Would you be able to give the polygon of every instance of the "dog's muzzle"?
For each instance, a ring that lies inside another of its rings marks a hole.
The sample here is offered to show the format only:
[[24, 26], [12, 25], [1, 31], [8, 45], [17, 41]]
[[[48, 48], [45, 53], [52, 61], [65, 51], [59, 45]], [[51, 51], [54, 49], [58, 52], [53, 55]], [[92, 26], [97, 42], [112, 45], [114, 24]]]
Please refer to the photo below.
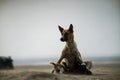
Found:
[[67, 41], [67, 38], [66, 38], [63, 37], [59, 39], [63, 42]]

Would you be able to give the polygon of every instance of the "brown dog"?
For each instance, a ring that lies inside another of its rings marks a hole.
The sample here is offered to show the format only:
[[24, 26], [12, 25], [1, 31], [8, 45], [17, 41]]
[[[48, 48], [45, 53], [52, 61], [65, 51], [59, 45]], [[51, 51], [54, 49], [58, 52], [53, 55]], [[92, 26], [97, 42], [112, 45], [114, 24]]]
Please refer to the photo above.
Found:
[[54, 66], [51, 72], [52, 73], [63, 73], [65, 69], [64, 65], [57, 63], [52, 62], [49, 64], [52, 64]]
[[[78, 73], [80, 71], [78, 70], [83, 71], [83, 73], [87, 71], [88, 73], [90, 68], [91, 70], [92, 64], [92, 62], [90, 61], [84, 61], [83, 63], [80, 52], [78, 51], [77, 46], [74, 40], [73, 30], [73, 26], [74, 25], [70, 24], [69, 29], [64, 29], [60, 26], [58, 26], [62, 36], [60, 39], [62, 42], [66, 42], [66, 44], [63, 50], [60, 58], [57, 63], [52, 63], [54, 62], [50, 63], [53, 64], [54, 68], [53, 67], [52, 73], [57, 72], [55, 73], [59, 73], [61, 70], [62, 68], [64, 71], [65, 72], [69, 72], [67, 73], [72, 72], [69, 70], [71, 70], [75, 71], [77, 68]], [[63, 58], [65, 62], [62, 62]]]
[[78, 51], [77, 46], [74, 40], [74, 38], [73, 31], [74, 33], [73, 29], [73, 25], [71, 24], [70, 23], [69, 29], [64, 29], [60, 26], [58, 26], [62, 36], [60, 40], [63, 42], [66, 42], [66, 44], [62, 52], [62, 54], [60, 58], [57, 63], [59, 63], [60, 64], [63, 59], [64, 59], [69, 69], [73, 69], [75, 66], [75, 64], [76, 62], [83, 63], [80, 52]]

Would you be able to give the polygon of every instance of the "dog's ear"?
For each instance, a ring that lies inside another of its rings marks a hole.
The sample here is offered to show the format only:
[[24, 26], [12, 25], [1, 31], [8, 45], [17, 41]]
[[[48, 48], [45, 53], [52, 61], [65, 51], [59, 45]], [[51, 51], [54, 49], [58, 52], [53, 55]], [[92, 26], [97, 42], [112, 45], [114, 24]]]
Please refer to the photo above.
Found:
[[69, 30], [72, 34], [73, 32], [73, 25], [71, 24], [70, 23]]
[[62, 31], [65, 30], [60, 26], [58, 24], [58, 27], [62, 35]]
[[53, 62], [51, 62], [49, 63], [55, 66], [56, 64]]

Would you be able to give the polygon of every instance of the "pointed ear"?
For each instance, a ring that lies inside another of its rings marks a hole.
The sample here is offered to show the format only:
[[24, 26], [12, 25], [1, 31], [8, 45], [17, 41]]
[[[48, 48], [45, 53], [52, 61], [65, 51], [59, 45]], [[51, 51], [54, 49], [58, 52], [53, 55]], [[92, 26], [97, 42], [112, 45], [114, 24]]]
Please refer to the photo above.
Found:
[[62, 31], [65, 30], [60, 26], [58, 24], [58, 27], [62, 35]]
[[53, 62], [51, 62], [49, 63], [55, 66], [56, 64]]
[[72, 34], [73, 32], [73, 25], [71, 24], [70, 23], [69, 30]]

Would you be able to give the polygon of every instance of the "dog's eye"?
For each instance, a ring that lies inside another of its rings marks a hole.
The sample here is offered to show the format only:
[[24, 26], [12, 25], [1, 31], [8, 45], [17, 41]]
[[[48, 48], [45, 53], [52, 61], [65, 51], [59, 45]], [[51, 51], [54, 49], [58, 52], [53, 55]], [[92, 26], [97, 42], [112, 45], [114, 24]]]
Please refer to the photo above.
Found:
[[66, 36], [69, 34], [67, 33], [63, 34]]

